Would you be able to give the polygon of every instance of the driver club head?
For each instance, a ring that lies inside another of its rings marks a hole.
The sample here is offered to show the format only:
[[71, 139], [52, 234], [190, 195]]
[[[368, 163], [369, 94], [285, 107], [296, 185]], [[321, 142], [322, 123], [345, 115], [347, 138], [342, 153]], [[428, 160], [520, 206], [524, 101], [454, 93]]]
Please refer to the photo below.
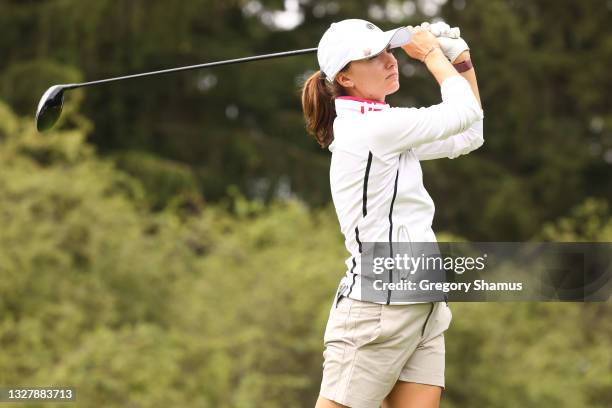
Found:
[[43, 132], [50, 129], [56, 123], [60, 116], [62, 111], [64, 98], [64, 91], [67, 87], [63, 85], [54, 85], [47, 90], [43, 95], [38, 105], [36, 116], [36, 127], [39, 132]]

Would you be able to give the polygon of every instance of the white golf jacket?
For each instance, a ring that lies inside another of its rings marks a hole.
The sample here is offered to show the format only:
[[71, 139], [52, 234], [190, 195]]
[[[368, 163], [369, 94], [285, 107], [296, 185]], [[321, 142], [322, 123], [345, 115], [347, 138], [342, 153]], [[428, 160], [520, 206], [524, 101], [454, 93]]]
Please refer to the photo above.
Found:
[[483, 113], [467, 81], [460, 74], [446, 79], [441, 85], [442, 102], [436, 105], [420, 108], [395, 108], [381, 102], [349, 97], [340, 97], [335, 100], [336, 116], [333, 126], [334, 139], [329, 148], [332, 153], [330, 172], [330, 183], [333, 200], [346, 247], [350, 254], [346, 261], [347, 268], [336, 293], [336, 300], [342, 295], [361, 301], [360, 269], [361, 261], [360, 257], [362, 242], [436, 242], [436, 237], [431, 227], [435, 209], [434, 204], [423, 184], [420, 161], [441, 158], [453, 158], [470, 152], [483, 145]]

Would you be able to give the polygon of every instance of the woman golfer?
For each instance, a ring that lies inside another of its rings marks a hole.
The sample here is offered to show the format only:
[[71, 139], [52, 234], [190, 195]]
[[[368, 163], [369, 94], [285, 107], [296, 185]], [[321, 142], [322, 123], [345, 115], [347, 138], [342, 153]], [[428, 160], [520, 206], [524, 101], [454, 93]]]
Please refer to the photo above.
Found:
[[[483, 142], [483, 115], [474, 71], [471, 64], [467, 44], [460, 38], [450, 38], [448, 27], [422, 25], [416, 28], [405, 27], [385, 32], [368, 21], [352, 19], [332, 24], [320, 40], [318, 54], [319, 70], [304, 82], [302, 101], [307, 129], [322, 147], [328, 147], [331, 152], [330, 182], [333, 201], [350, 256], [346, 261], [347, 269], [333, 300], [324, 337], [325, 346], [322, 383], [316, 408], [333, 407], [375, 408], [438, 407], [444, 383], [445, 355], [444, 335], [453, 317], [446, 302], [395, 302], [391, 294], [382, 301], [373, 301], [365, 295], [361, 280], [361, 260], [364, 242], [436, 242], [436, 237], [431, 228], [435, 205], [423, 185], [420, 161], [441, 158], [454, 158], [478, 148]], [[440, 85], [442, 102], [436, 105], [420, 108], [395, 108], [385, 103], [385, 98], [399, 89], [398, 63], [390, 50], [399, 46], [411, 57], [422, 62]]]

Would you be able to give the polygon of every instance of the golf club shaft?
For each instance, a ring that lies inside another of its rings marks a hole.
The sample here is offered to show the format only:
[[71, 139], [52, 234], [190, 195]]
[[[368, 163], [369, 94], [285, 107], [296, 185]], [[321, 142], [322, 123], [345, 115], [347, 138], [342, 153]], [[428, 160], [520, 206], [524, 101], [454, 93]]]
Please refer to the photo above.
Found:
[[292, 56], [316, 52], [318, 48], [307, 48], [309, 49], [304, 49], [254, 56], [214, 62], [169, 69], [124, 76], [74, 84], [66, 84], [65, 89], [72, 89], [94, 85], [136, 78], [191, 70], [223, 65], [227, 65], [258, 60], [269, 59], [288, 56]]

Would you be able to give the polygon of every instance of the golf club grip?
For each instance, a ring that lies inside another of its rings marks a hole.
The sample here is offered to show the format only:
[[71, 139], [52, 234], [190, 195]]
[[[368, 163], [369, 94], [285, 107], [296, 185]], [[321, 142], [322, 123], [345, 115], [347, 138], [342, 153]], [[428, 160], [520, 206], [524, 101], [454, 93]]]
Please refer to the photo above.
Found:
[[225, 65], [268, 59], [305, 54], [317, 52], [317, 48], [309, 48], [307, 49], [303, 49], [274, 53], [261, 55], [214, 62], [200, 64], [183, 67], [167, 69], [143, 73], [124, 76], [98, 80], [88, 82], [73, 84], [68, 84], [64, 87], [67, 89], [72, 89], [94, 85], [111, 82], [137, 78], [186, 71], [211, 67]]

